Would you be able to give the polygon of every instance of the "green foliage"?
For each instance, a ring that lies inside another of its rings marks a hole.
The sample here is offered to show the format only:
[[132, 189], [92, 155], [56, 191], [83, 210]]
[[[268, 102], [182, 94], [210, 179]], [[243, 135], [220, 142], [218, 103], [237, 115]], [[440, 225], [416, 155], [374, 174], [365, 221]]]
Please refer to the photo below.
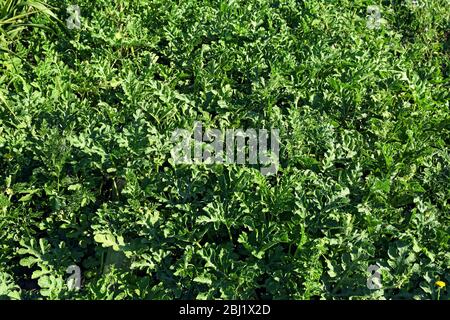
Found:
[[29, 21], [31, 17], [40, 13], [56, 20], [58, 19], [54, 12], [46, 5], [40, 1], [7, 0], [3, 0], [0, 6], [0, 52], [4, 51], [8, 52], [11, 44], [23, 30], [29, 27], [52, 30], [44, 24], [36, 23]]
[[[28, 29], [14, 43], [15, 56], [8, 52], [0, 57], [0, 299], [20, 299], [438, 299], [437, 279], [448, 284], [439, 291], [439, 299], [448, 299], [450, 278], [450, 104], [450, 14], [447, 0], [418, 1], [424, 5], [415, 6], [408, 1], [291, 0], [181, 1], [152, 0], [118, 1], [78, 1], [81, 11], [81, 27], [61, 35], [42, 29]], [[280, 128], [280, 166], [277, 176], [263, 176], [256, 168], [237, 165], [174, 165], [170, 159], [171, 135], [176, 128], [191, 129], [197, 120], [212, 128]], [[2, 16], [0, 28], [5, 40], [35, 20], [10, 24], [11, 14], [33, 16], [40, 7], [18, 6], [21, 1], [8, 1], [17, 7]], [[82, 270], [82, 290], [68, 290], [66, 269], [77, 264]], [[384, 20], [379, 29], [367, 29], [367, 6], [378, 5]], [[382, 290], [367, 289], [368, 265], [380, 266]], [[47, 1], [64, 13], [70, 1]], [[44, 23], [45, 16], [32, 17]]]
[[0, 300], [12, 300], [12, 299], [16, 300], [21, 298], [19, 286], [15, 284], [13, 277], [9, 274], [4, 272], [0, 272]]

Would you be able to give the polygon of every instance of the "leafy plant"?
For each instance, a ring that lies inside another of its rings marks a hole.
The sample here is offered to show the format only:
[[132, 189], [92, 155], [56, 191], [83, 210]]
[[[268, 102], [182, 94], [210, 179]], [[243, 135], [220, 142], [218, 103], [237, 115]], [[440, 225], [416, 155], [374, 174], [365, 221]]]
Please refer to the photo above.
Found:
[[52, 10], [52, 8], [39, 1], [11, 0], [4, 0], [0, 6], [0, 50], [7, 51], [10, 45], [17, 36], [25, 29], [30, 27], [51, 30], [49, 27], [43, 24], [30, 22], [30, 17], [40, 14], [46, 15], [48, 17], [58, 20], [58, 18]]
[[[15, 54], [0, 55], [0, 298], [49, 299], [449, 299], [450, 267], [450, 115], [450, 55], [447, 47], [450, 16], [447, 0], [430, 0], [417, 7], [406, 1], [295, 0], [177, 1], [155, 0], [115, 1], [76, 0], [81, 10], [81, 30], [69, 30], [63, 37], [21, 24], [44, 23], [46, 14], [31, 6], [16, 6], [15, 14], [24, 17], [2, 26], [3, 33], [20, 28]], [[207, 128], [232, 129], [280, 129], [280, 168], [275, 176], [263, 176], [255, 166], [227, 164], [176, 165], [171, 158], [171, 135], [178, 128], [191, 130], [197, 120]], [[69, 266], [78, 266], [81, 272], [81, 291], [70, 290], [67, 284]], [[367, 7], [377, 5], [384, 22], [367, 28]], [[369, 287], [369, 265], [379, 270], [381, 289]], [[71, 1], [46, 1], [63, 11]]]

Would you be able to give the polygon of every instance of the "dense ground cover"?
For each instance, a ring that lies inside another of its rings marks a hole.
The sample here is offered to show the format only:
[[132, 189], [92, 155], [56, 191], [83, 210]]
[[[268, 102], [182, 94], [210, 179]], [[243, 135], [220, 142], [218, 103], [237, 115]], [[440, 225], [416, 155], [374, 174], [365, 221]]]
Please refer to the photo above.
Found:
[[[101, 1], [76, 0], [81, 9], [81, 29], [64, 30], [44, 15], [30, 15], [30, 22], [45, 24], [56, 32], [26, 27], [0, 56], [0, 298], [166, 299], [191, 298], [261, 299], [367, 298], [449, 299], [448, 287], [438, 288], [436, 281], [450, 282], [449, 222], [450, 218], [450, 4], [448, 0], [412, 1], [252, 0], [169, 1], [165, 0]], [[212, 128], [279, 128], [281, 145], [279, 170], [275, 176], [263, 176], [256, 167], [237, 165], [176, 165], [170, 160], [171, 134], [177, 128], [191, 128], [196, 120]], [[82, 287], [80, 291], [68, 290], [66, 269], [73, 264], [81, 267]], [[380, 266], [382, 289], [368, 289], [368, 265]], [[378, 5], [382, 19], [379, 28], [367, 28], [367, 6]], [[73, 1], [49, 1], [62, 21], [67, 17], [66, 8]]]

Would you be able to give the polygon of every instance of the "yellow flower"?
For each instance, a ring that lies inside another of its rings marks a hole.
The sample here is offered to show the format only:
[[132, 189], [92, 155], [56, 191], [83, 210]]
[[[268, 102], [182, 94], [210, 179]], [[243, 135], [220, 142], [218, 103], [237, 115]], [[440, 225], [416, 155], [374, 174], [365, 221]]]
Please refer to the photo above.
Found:
[[435, 284], [436, 285], [440, 288], [442, 288], [446, 286], [446, 283], [442, 281], [436, 281]]

